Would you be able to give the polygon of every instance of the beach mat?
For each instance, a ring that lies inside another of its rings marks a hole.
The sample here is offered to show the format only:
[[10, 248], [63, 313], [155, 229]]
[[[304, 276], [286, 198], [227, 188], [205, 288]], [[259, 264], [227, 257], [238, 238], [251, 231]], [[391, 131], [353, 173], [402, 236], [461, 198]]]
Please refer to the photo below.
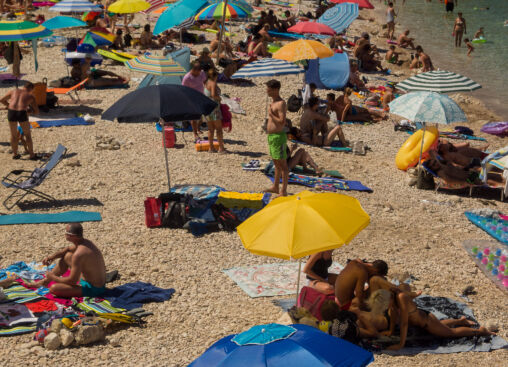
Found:
[[25, 326], [27, 325], [22, 325], [20, 326], [10, 327], [4, 328], [0, 328], [0, 336], [8, 336], [25, 334], [34, 332], [36, 329], [36, 325], [31, 325]]
[[54, 127], [69, 126], [88, 125], [92, 125], [95, 123], [92, 121], [87, 121], [81, 117], [73, 117], [75, 118], [62, 119], [50, 120], [46, 120], [30, 121], [32, 128], [45, 128]]
[[500, 218], [495, 218], [478, 215], [471, 212], [464, 212], [465, 216], [474, 224], [505, 245], [508, 245], [508, 220]]
[[492, 281], [496, 286], [508, 295], [508, 287], [505, 287], [502, 280], [504, 277], [504, 273], [506, 266], [505, 264], [508, 257], [508, 249], [496, 242], [484, 240], [467, 240], [462, 242], [462, 246], [473, 260], [478, 268], [484, 273], [486, 277]]
[[[298, 174], [291, 172], [290, 171], [289, 176], [288, 183], [293, 184], [302, 185], [308, 187], [315, 188], [327, 191], [336, 192], [340, 190], [351, 191], [362, 191], [370, 192], [374, 191], [369, 187], [365, 186], [359, 181], [344, 180], [336, 178], [320, 177], [315, 177]], [[269, 174], [265, 169], [265, 175], [274, 183], [273, 171], [269, 171]]]
[[[252, 171], [263, 171], [267, 168], [271, 161], [266, 161], [252, 160], [248, 163], [242, 163], [242, 169]], [[311, 168], [304, 170], [302, 166], [295, 166], [291, 171], [298, 174], [305, 174], [315, 176], [316, 174], [315, 170]], [[345, 177], [337, 170], [323, 170], [323, 173], [328, 177], [341, 178]], [[259, 163], [251, 163], [256, 161]]]
[[[425, 330], [411, 326], [408, 331], [408, 336], [405, 347], [398, 351], [393, 351], [383, 350], [383, 353], [393, 355], [437, 354], [446, 354], [466, 352], [486, 352], [499, 349], [503, 349], [508, 347], [508, 342], [499, 336], [479, 336], [448, 339], [437, 338], [429, 334]], [[423, 310], [433, 313], [439, 319], [448, 319], [452, 318], [457, 319], [463, 316], [470, 320], [477, 322], [471, 309], [465, 304], [449, 298], [441, 297], [434, 297], [423, 295], [414, 300], [418, 307]], [[389, 343], [382, 341], [376, 340], [375, 344], [384, 347], [390, 344], [394, 344], [393, 340]]]
[[[222, 271], [227, 275], [245, 292], [252, 298], [278, 296], [296, 294], [296, 286], [298, 275], [298, 262], [284, 262], [282, 263], [277, 263], [256, 265], [226, 269]], [[328, 271], [338, 274], [343, 269], [342, 266], [334, 262]], [[300, 287], [306, 284], [305, 273], [300, 273]]]
[[328, 151], [339, 152], [351, 152], [353, 148], [349, 147], [344, 147], [332, 144], [336, 143], [334, 144], [341, 143], [337, 141], [332, 142], [331, 146], [317, 146], [309, 144], [306, 143], [301, 141], [295, 140], [290, 140], [291, 142], [302, 145], [310, 146], [323, 149]]
[[85, 84], [85, 89], [90, 90], [98, 90], [117, 89], [127, 89], [129, 88], [129, 84], [114, 85], [106, 86], [94, 87], [96, 86], [89, 86]]
[[5, 215], [0, 215], [0, 225], [27, 224], [54, 223], [71, 223], [75, 222], [98, 221], [102, 220], [100, 212], [71, 211], [59, 213], [46, 213], [42, 214], [36, 213], [25, 213]]

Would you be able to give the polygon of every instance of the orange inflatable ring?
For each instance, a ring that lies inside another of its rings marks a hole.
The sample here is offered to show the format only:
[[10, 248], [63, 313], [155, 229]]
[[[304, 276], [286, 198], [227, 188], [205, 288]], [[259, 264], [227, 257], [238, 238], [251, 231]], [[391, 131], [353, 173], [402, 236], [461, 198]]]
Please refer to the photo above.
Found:
[[405, 170], [416, 165], [418, 161], [420, 153], [422, 141], [422, 137], [424, 138], [423, 151], [422, 158], [427, 159], [428, 157], [428, 150], [436, 146], [439, 138], [439, 132], [437, 128], [433, 127], [427, 127], [425, 131], [425, 135], [423, 135], [423, 130], [418, 130], [409, 137], [397, 153], [395, 161], [397, 168], [401, 170]]

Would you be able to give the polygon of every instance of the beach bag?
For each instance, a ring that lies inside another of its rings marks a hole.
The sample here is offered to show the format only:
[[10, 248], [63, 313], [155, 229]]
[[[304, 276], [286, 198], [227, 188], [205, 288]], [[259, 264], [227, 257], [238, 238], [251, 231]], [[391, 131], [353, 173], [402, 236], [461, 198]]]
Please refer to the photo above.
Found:
[[145, 223], [148, 228], [158, 227], [161, 226], [161, 211], [160, 213], [161, 205], [161, 200], [157, 198], [153, 197], [147, 197], [144, 202], [145, 210]]
[[241, 222], [236, 215], [230, 210], [221, 204], [213, 204], [211, 207], [212, 214], [219, 223], [223, 230], [230, 231], [235, 231], [237, 226], [241, 224]]
[[327, 295], [320, 292], [308, 286], [304, 286], [301, 290], [298, 299], [297, 307], [303, 307], [306, 309], [315, 317], [320, 321], [322, 321], [321, 310], [322, 305], [325, 301], [330, 300], [335, 301], [335, 296], [332, 294]]
[[349, 311], [339, 311], [339, 317], [331, 321], [329, 326], [328, 333], [333, 336], [337, 337], [350, 342], [357, 345], [360, 341], [358, 324], [356, 323], [357, 319], [357, 315]]
[[47, 79], [43, 78], [42, 82], [34, 83], [33, 86], [32, 95], [33, 95], [38, 106], [45, 106], [47, 101]]
[[287, 107], [288, 111], [293, 112], [298, 112], [302, 106], [302, 102], [301, 98], [300, 98], [293, 94], [293, 95], [290, 96], [287, 102]]
[[183, 228], [184, 224], [188, 221], [188, 211], [187, 202], [189, 202], [192, 197], [189, 195], [185, 195], [174, 193], [164, 193], [159, 196], [159, 200], [161, 201], [161, 226], [171, 228]]
[[435, 188], [435, 183], [433, 175], [428, 172], [424, 169], [419, 169], [418, 171], [417, 184], [418, 185], [416, 185], [418, 189], [430, 190], [434, 190]]
[[55, 92], [50, 92], [46, 94], [46, 105], [48, 109], [57, 108], [58, 98], [54, 93]]
[[228, 132], [231, 132], [232, 128], [232, 114], [231, 114], [229, 106], [225, 104], [221, 104], [220, 106], [222, 117], [222, 128]]

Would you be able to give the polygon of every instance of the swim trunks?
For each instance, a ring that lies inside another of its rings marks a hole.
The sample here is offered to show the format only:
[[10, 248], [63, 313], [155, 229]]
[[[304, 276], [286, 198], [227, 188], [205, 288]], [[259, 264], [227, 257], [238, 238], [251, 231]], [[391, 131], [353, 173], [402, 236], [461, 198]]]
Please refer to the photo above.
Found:
[[352, 302], [353, 301], [350, 301], [346, 303], [343, 305], [338, 301], [337, 297], [335, 297], [335, 301], [342, 311], [348, 311], [351, 306]]
[[276, 133], [268, 134], [268, 138], [269, 152], [272, 159], [277, 160], [283, 160], [287, 159], [287, 154], [286, 150], [287, 142], [287, 136], [285, 132]]
[[8, 109], [8, 121], [11, 122], [28, 122], [28, 116], [26, 111], [19, 111]]
[[449, 12], [453, 12], [454, 8], [454, 3], [447, 2], [446, 5], [446, 11]]
[[105, 286], [101, 287], [96, 287], [92, 285], [88, 282], [82, 279], [81, 278], [79, 283], [82, 288], [82, 296], [85, 297], [98, 297], [102, 295], [105, 291], [106, 290]]

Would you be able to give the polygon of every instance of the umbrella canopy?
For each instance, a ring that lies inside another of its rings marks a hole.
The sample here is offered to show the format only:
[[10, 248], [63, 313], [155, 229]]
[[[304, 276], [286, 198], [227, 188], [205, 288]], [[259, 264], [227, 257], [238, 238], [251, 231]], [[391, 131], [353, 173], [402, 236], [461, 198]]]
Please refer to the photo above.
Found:
[[401, 96], [389, 103], [390, 113], [399, 115], [409, 120], [416, 122], [445, 124], [449, 124], [457, 122], [463, 122], [467, 121], [465, 114], [455, 101], [446, 95], [433, 92], [412, 92]]
[[[252, 13], [256, 10], [245, 0], [229, 0], [228, 3], [238, 5], [249, 13]], [[217, 3], [224, 1], [225, 0], [208, 0], [208, 3], [212, 4]]]
[[287, 44], [281, 48], [273, 54], [273, 58], [284, 60], [291, 62], [310, 59], [331, 57], [335, 53], [329, 48], [323, 44], [317, 41], [311, 40], [299, 40]]
[[261, 59], [248, 64], [240, 69], [236, 73], [232, 75], [231, 79], [240, 78], [250, 78], [268, 76], [286, 75], [291, 74], [296, 74], [304, 72], [304, 69], [301, 68], [292, 63], [282, 60], [275, 59], [271, 58], [264, 58], [266, 59]]
[[340, 3], [354, 3], [358, 4], [359, 8], [364, 9], [374, 9], [374, 6], [367, 0], [330, 0], [330, 2], [339, 4]]
[[330, 27], [326, 25], [321, 23], [313, 22], [307, 21], [309, 22], [299, 22], [295, 25], [287, 29], [289, 33], [290, 32], [301, 34], [315, 34], [334, 35], [336, 34], [335, 30]]
[[185, 86], [165, 84], [167, 85], [155, 85], [138, 89], [124, 96], [103, 113], [102, 118], [106, 120], [114, 120], [115, 118], [120, 122], [155, 122], [161, 119], [168, 121], [179, 121], [200, 119], [202, 115], [208, 115], [217, 107], [217, 103], [194, 89]]
[[0, 21], [0, 41], [4, 42], [11, 41], [17, 41], [28, 40], [45, 37], [52, 35], [52, 31], [48, 29], [43, 26], [30, 21], [14, 20], [7, 20], [3, 21]]
[[472, 91], [481, 88], [479, 84], [469, 78], [453, 72], [443, 71], [430, 71], [415, 75], [397, 84], [397, 88], [406, 91], [428, 91], [442, 93], [460, 92], [467, 91]]
[[204, 8], [198, 12], [196, 16], [196, 20], [203, 20], [222, 19], [224, 12], [224, 8], [226, 6], [225, 18], [227, 19], [234, 18], [246, 18], [251, 14], [237, 3], [229, 3], [225, 6], [225, 2], [221, 1], [210, 5]]
[[[188, 367], [209, 367], [244, 366], [248, 360], [248, 366], [253, 367], [307, 366], [326, 367], [363, 367], [375, 360], [372, 353], [351, 343], [323, 332], [318, 329], [302, 324], [287, 326], [271, 324], [256, 326], [242, 334], [226, 336], [215, 343], [199, 357], [191, 363]], [[267, 338], [263, 334], [271, 333], [274, 331], [281, 335], [280, 339], [263, 341]], [[260, 343], [238, 344], [238, 339], [251, 339]]]
[[324, 12], [322, 16], [316, 22], [324, 24], [332, 28], [335, 32], [339, 33], [343, 31], [348, 28], [351, 23], [358, 17], [359, 13], [359, 9], [358, 4], [354, 3], [342, 3], [344, 4], [339, 4], [331, 8]]
[[98, 28], [93, 28], [88, 32], [87, 32], [85, 36], [80, 43], [86, 43], [90, 44], [95, 47], [98, 46], [107, 46], [113, 44], [115, 37], [112, 33], [104, 29]]
[[208, 4], [207, 0], [180, 0], [180, 1], [169, 6], [162, 14], [157, 21], [153, 30], [153, 34], [157, 35], [180, 24], [189, 18], [195, 16], [198, 11]]
[[164, 11], [168, 9], [169, 5], [165, 5], [163, 6], [158, 8], [152, 11], [150, 11], [150, 13], [158, 15], [162, 14]]
[[80, 27], [87, 26], [87, 23], [79, 19], [67, 16], [56, 16], [42, 23], [42, 25], [48, 29], [52, 30], [59, 29], [75, 27]]
[[337, 248], [349, 242], [370, 223], [370, 218], [356, 198], [336, 193], [312, 193], [308, 191], [304, 191], [298, 194], [288, 197], [282, 197], [275, 199], [264, 208], [249, 218], [237, 227], [237, 231], [245, 248], [255, 254], [286, 259], [296, 259], [319, 252]]
[[82, 13], [83, 12], [102, 12], [103, 9], [98, 5], [92, 3], [86, 0], [63, 0], [49, 8], [49, 11], [60, 12]]
[[146, 10], [151, 7], [150, 3], [144, 0], [118, 0], [112, 4], [108, 7], [108, 11], [119, 14], [130, 14], [135, 13]]
[[186, 74], [186, 70], [180, 65], [173, 60], [165, 56], [158, 56], [147, 54], [130, 60], [124, 63], [129, 69], [145, 73], [158, 75], [171, 76], [181, 76]]

